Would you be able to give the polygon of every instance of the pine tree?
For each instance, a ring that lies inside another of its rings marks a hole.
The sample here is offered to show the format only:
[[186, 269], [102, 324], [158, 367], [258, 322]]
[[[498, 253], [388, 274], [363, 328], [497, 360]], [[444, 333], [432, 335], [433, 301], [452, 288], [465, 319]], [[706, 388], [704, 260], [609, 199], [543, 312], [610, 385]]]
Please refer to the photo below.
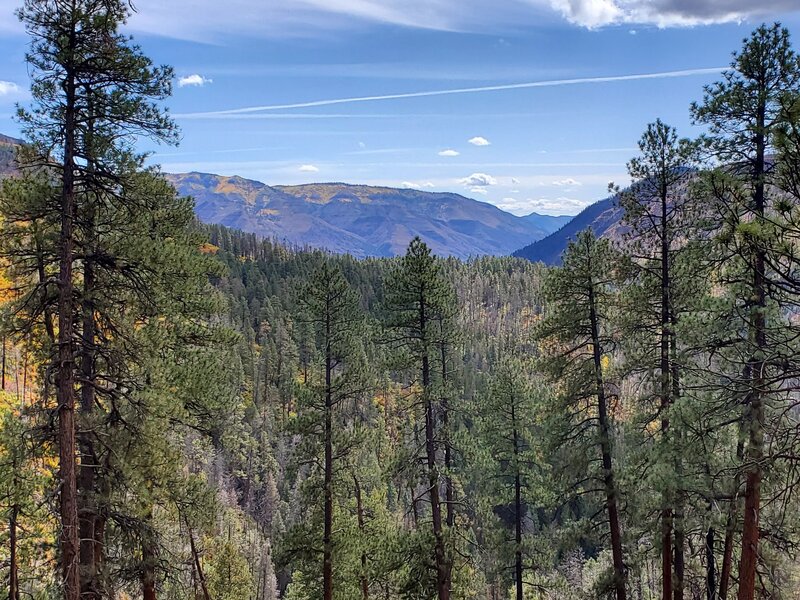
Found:
[[[572, 445], [576, 459], [586, 452], [585, 444], [593, 446], [602, 466], [599, 477], [603, 484], [605, 510], [608, 518], [613, 564], [613, 588], [617, 600], [626, 599], [626, 574], [620, 513], [619, 489], [614, 464], [614, 435], [611, 404], [616, 399], [612, 388], [606, 379], [607, 365], [614, 343], [609, 327], [616, 286], [614, 268], [621, 257], [612, 250], [608, 241], [596, 239], [591, 231], [583, 231], [569, 247], [563, 257], [563, 266], [548, 273], [545, 282], [546, 311], [537, 333], [542, 354], [541, 365], [547, 376], [562, 388], [559, 396], [565, 428], [564, 438]], [[579, 476], [583, 480], [587, 471], [581, 471]]]
[[537, 412], [538, 392], [531, 383], [531, 369], [519, 358], [507, 358], [496, 367], [488, 393], [479, 403], [476, 431], [488, 451], [490, 462], [482, 478], [482, 493], [487, 494], [494, 509], [512, 507], [512, 518], [503, 520], [512, 529], [515, 600], [524, 600], [525, 571], [536, 569], [526, 543], [526, 522], [535, 507], [543, 505], [543, 482], [546, 466], [541, 464], [541, 444]]
[[[154, 104], [170, 92], [172, 71], [165, 68], [156, 68], [117, 30], [132, 10], [127, 2], [91, 0], [27, 0], [18, 14], [33, 39], [27, 60], [32, 72], [34, 110], [19, 112], [25, 133], [35, 145], [38, 155], [33, 164], [45, 165], [58, 176], [58, 193], [51, 198], [51, 210], [61, 218], [54, 256], [58, 264], [57, 345], [53, 360], [58, 410], [60, 483], [61, 557], [65, 599], [76, 600], [80, 596], [98, 598], [96, 541], [94, 535], [80, 543], [80, 529], [86, 533], [96, 527], [79, 521], [79, 503], [86, 504], [93, 491], [83, 489], [79, 499], [76, 444], [76, 405], [79, 358], [91, 352], [91, 335], [85, 324], [82, 340], [77, 334], [76, 325], [80, 325], [75, 263], [82, 258], [89, 264], [95, 214], [93, 209], [95, 197], [114, 197], [122, 187], [120, 174], [134, 170], [143, 160], [132, 153], [130, 142], [137, 134], [171, 141], [176, 134], [170, 122]], [[91, 380], [84, 383], [84, 405], [91, 401]], [[79, 480], [89, 486], [88, 473]], [[96, 518], [90, 507], [88, 518]]]
[[745, 475], [745, 500], [741, 558], [739, 568], [739, 600], [751, 600], [755, 597], [759, 551], [759, 525], [766, 447], [767, 405], [779, 392], [785, 376], [780, 366], [787, 358], [780, 355], [785, 338], [781, 319], [773, 312], [776, 276], [771, 264], [776, 242], [771, 224], [773, 210], [770, 185], [774, 178], [774, 163], [769, 156], [778, 135], [786, 123], [786, 108], [792, 104], [800, 84], [800, 61], [791, 48], [788, 30], [776, 24], [770, 27], [761, 26], [745, 41], [741, 51], [735, 54], [730, 69], [723, 74], [723, 80], [706, 87], [703, 102], [692, 106], [694, 121], [709, 127], [707, 146], [710, 153], [722, 166], [713, 172], [707, 182], [708, 194], [723, 222], [718, 237], [723, 279], [733, 303], [733, 314], [722, 317], [743, 325], [738, 339], [732, 340], [745, 358], [729, 368], [741, 371], [730, 380], [741, 382], [734, 394], [742, 398], [745, 407], [744, 426], [747, 436], [743, 467]]
[[[339, 463], [346, 459], [354, 442], [354, 431], [359, 425], [358, 412], [353, 404], [364, 398], [368, 383], [363, 354], [364, 317], [360, 309], [358, 296], [338, 268], [325, 261], [310, 276], [299, 297], [303, 312], [302, 320], [313, 328], [316, 339], [317, 351], [313, 357], [310, 376], [303, 385], [295, 430], [304, 438], [303, 459], [319, 465], [321, 454], [322, 497], [322, 597], [326, 600], [334, 600], [335, 570], [334, 560], [337, 553], [337, 543], [334, 537], [335, 490], [337, 477], [347, 477]], [[316, 498], [307, 500], [310, 506], [316, 505]], [[342, 588], [349, 582], [341, 581]]]
[[[677, 433], [670, 432], [670, 409], [681, 396], [681, 372], [676, 331], [681, 314], [687, 307], [687, 291], [698, 288], [697, 271], [691, 269], [686, 258], [690, 253], [689, 239], [698, 214], [688, 187], [695, 174], [697, 147], [687, 139], [678, 139], [675, 129], [658, 120], [648, 125], [639, 142], [640, 155], [628, 162], [628, 171], [633, 182], [632, 186], [619, 195], [623, 221], [629, 228], [624, 248], [634, 270], [626, 295], [631, 296], [625, 312], [628, 370], [658, 377], [651, 384], [658, 401], [662, 445], [654, 451], [654, 462], [662, 456], [675, 456], [674, 464], [667, 467], [678, 477], [681, 471], [679, 452], [664, 451], [681, 436], [682, 425], [678, 423]], [[684, 555], [683, 492], [662, 486], [661, 533], [662, 576], [662, 600], [682, 600], [684, 589]], [[694, 275], [693, 281], [687, 284], [688, 274]]]
[[420, 402], [422, 409], [425, 477], [430, 508], [433, 539], [433, 561], [437, 599], [450, 600], [453, 562], [446, 543], [445, 520], [442, 515], [441, 476], [443, 464], [441, 436], [442, 408], [436, 397], [435, 364], [441, 345], [437, 345], [437, 332], [447, 331], [447, 325], [452, 318], [452, 290], [443, 277], [439, 263], [424, 242], [418, 237], [412, 240], [404, 257], [398, 262], [387, 285], [387, 317], [386, 326], [389, 332], [389, 344], [407, 353], [407, 363], [415, 369], [418, 375], [415, 381], [420, 387]]

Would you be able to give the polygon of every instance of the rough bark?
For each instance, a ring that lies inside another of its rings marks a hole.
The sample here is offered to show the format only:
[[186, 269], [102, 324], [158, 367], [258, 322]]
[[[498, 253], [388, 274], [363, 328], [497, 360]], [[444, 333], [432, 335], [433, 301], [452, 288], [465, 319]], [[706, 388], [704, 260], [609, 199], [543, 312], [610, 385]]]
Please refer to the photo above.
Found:
[[[424, 399], [425, 427], [425, 441], [426, 463], [428, 474], [429, 496], [431, 507], [432, 526], [434, 537], [434, 564], [436, 575], [437, 596], [438, 600], [449, 600], [450, 596], [449, 575], [444, 539], [439, 484], [439, 473], [437, 463], [437, 445], [436, 441], [434, 405], [431, 390], [431, 370], [428, 352], [428, 340], [422, 339], [423, 354], [421, 361], [421, 373]], [[419, 302], [419, 330], [425, 335], [429, 325], [426, 299], [422, 293]]]
[[[61, 523], [60, 542], [60, 557], [65, 600], [80, 600], [78, 503], [77, 499], [75, 421], [75, 380], [74, 317], [75, 309], [73, 275], [73, 263], [75, 243], [74, 226], [76, 203], [75, 179], [76, 95], [75, 75], [68, 67], [64, 82], [65, 95], [64, 118], [64, 150], [60, 210], [61, 223], [58, 248], [59, 260], [58, 289], [58, 355], [56, 373], [57, 382], [56, 395], [58, 410], [59, 478], [59, 510]], [[76, 32], [74, 26], [70, 33], [69, 47], [74, 49]]]
[[[707, 531], [705, 542], [706, 566], [706, 600], [715, 600], [716, 588], [716, 576], [715, 553], [715, 528], [711, 525]], [[709, 509], [709, 514], [712, 512]]]
[[98, 517], [96, 479], [98, 460], [91, 437], [92, 416], [95, 403], [94, 373], [95, 367], [95, 323], [92, 296], [94, 292], [95, 278], [92, 260], [85, 260], [83, 272], [83, 297], [81, 305], [82, 320], [81, 379], [81, 400], [80, 404], [81, 426], [78, 436], [81, 461], [77, 479], [79, 507], [81, 594], [81, 600], [100, 600], [102, 593], [100, 578], [104, 548], [104, 540], [98, 536]]
[[600, 427], [599, 437], [604, 476], [604, 486], [612, 549], [612, 560], [614, 571], [614, 587], [617, 600], [626, 600], [626, 582], [621, 529], [618, 510], [617, 493], [612, 460], [612, 450], [605, 385], [602, 369], [602, 351], [599, 322], [596, 306], [594, 288], [590, 283], [589, 294], [590, 319], [595, 375], [595, 392], [598, 404], [598, 416]]

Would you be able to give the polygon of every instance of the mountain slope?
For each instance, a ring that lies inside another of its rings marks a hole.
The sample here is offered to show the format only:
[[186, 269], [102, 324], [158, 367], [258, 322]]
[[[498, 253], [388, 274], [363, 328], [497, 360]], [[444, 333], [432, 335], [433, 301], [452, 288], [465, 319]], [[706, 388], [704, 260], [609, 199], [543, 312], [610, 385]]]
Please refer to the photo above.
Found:
[[568, 215], [555, 216], [539, 214], [534, 212], [522, 217], [524, 219], [550, 234], [556, 231], [562, 227], [575, 217]]
[[0, 134], [0, 177], [10, 175], [16, 172], [15, 155], [17, 147], [22, 144], [22, 141], [11, 137]]
[[180, 193], [195, 197], [197, 215], [204, 222], [220, 224], [280, 240], [290, 244], [306, 245], [359, 256], [395, 256], [403, 253], [409, 241], [416, 235], [421, 236], [437, 255], [465, 258], [478, 255], [506, 255], [523, 245], [547, 235], [549, 229], [535, 220], [514, 216], [486, 203], [466, 198], [457, 194], [333, 183], [292, 186], [272, 186], [239, 177], [229, 177], [200, 173], [166, 175]]
[[549, 265], [560, 265], [562, 252], [567, 248], [569, 242], [575, 239], [578, 233], [588, 228], [592, 229], [597, 236], [613, 237], [616, 233], [620, 226], [621, 210], [617, 204], [617, 197], [613, 196], [600, 201], [587, 207], [580, 213], [555, 232], [516, 251], [512, 255], [534, 261], [540, 261]]

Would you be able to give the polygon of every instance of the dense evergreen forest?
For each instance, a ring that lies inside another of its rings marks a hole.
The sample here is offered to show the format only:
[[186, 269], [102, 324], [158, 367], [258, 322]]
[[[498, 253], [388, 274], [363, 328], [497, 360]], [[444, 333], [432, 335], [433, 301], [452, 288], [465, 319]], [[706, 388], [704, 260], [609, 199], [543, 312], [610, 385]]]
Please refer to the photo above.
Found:
[[122, 0], [26, 0], [18, 13], [31, 36], [32, 106], [19, 112], [27, 143], [18, 153], [19, 172], [0, 188], [0, 314], [2, 349], [0, 404], [0, 599], [362, 600], [777, 599], [800, 598], [800, 418], [797, 383], [800, 355], [800, 60], [780, 25], [756, 28], [716, 83], [700, 91], [690, 113], [706, 135], [690, 141], [659, 120], [648, 125], [628, 166], [632, 185], [617, 189], [624, 222], [614, 240], [580, 233], [555, 269], [515, 258], [442, 259], [416, 237], [400, 259], [360, 259], [282, 245], [194, 219], [192, 199], [180, 197], [135, 148], [142, 136], [175, 143], [178, 133], [161, 105], [171, 92], [172, 69], [156, 66], [118, 29], [131, 10]]

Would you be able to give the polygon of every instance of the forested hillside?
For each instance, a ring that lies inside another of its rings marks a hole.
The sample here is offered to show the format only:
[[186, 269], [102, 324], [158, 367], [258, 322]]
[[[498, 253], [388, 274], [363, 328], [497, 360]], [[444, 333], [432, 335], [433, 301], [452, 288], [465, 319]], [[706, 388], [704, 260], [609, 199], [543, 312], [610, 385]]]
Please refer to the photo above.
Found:
[[787, 30], [778, 25], [756, 28], [717, 83], [699, 91], [690, 114], [707, 132], [700, 140], [685, 139], [660, 119], [647, 126], [627, 170], [634, 185], [618, 192], [619, 230], [613, 241], [578, 231], [556, 268], [514, 257], [443, 258], [415, 236], [398, 258], [365, 258], [290, 247], [233, 229], [197, 222], [193, 199], [181, 196], [135, 147], [141, 136], [174, 144], [178, 132], [160, 105], [171, 92], [172, 69], [155, 66], [118, 28], [131, 9], [126, 2], [28, 0], [19, 15], [31, 36], [32, 109], [20, 113], [26, 144], [16, 152], [20, 170], [0, 186], [0, 513], [0, 599], [359, 600], [792, 599], [800, 597], [800, 498], [798, 494], [800, 334], [800, 65]]
[[579, 233], [590, 228], [597, 237], [608, 237], [614, 239], [619, 239], [619, 235], [621, 212], [616, 195], [594, 203], [586, 208], [559, 228], [542, 239], [536, 240], [522, 248], [516, 250], [512, 255], [536, 262], [542, 262], [548, 265], [559, 265], [562, 257], [570, 242], [575, 241]]

